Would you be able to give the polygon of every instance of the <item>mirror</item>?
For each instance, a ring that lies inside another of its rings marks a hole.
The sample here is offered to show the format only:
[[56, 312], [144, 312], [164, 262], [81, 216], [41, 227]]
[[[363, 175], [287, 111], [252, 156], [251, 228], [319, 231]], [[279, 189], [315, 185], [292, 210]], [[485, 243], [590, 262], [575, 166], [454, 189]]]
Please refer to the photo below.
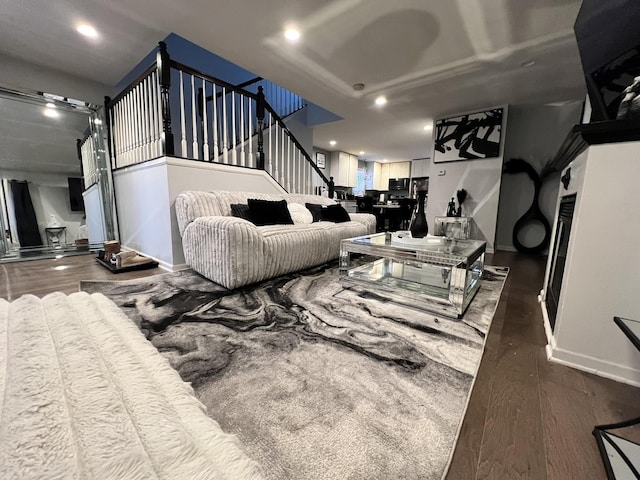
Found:
[[[593, 432], [597, 442], [607, 475], [609, 480], [636, 480], [640, 479], [640, 423], [640, 417], [614, 424], [596, 426]], [[613, 321], [622, 331], [637, 349], [640, 350], [640, 321], [615, 316]]]
[[611, 433], [611, 430], [621, 428], [630, 427], [640, 423], [640, 419], [636, 419], [625, 424], [614, 425], [610, 426], [598, 427], [593, 432], [596, 437], [607, 475], [609, 480], [635, 480], [640, 478], [640, 445], [615, 434]]
[[614, 321], [632, 343], [640, 352], [640, 321], [636, 320], [619, 317], [614, 317]]
[[19, 91], [0, 85], [0, 143], [0, 249], [0, 261], [14, 261], [89, 253], [92, 248], [98, 248], [104, 240], [114, 239], [113, 205], [105, 152], [104, 134], [100, 108], [80, 101], [40, 92]]

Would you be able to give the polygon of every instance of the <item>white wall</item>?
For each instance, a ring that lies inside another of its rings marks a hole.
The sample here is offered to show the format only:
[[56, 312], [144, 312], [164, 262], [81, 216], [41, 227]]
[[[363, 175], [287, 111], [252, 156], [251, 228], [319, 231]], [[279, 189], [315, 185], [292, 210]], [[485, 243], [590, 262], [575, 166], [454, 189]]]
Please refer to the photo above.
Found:
[[[47, 244], [45, 229], [49, 224], [51, 215], [55, 215], [59, 224], [66, 227], [66, 243], [73, 244], [78, 236], [78, 230], [84, 217], [84, 212], [75, 212], [70, 209], [69, 191], [68, 187], [67, 174], [40, 173], [5, 170], [0, 172], [0, 178], [7, 180], [25, 180], [29, 182], [29, 190], [37, 221], [43, 245]], [[17, 243], [15, 219], [10, 211], [9, 219], [14, 239]], [[12, 206], [13, 202], [8, 199], [8, 205]], [[11, 196], [9, 187], [6, 195]], [[64, 241], [63, 235], [60, 241]]]
[[175, 270], [186, 267], [182, 249], [182, 245], [175, 214], [175, 199], [180, 192], [187, 190], [214, 191], [218, 190], [237, 191], [247, 191], [261, 193], [283, 193], [282, 189], [266, 172], [259, 170], [199, 162], [168, 157], [164, 157], [153, 161], [119, 170], [114, 173], [114, 183], [121, 244], [142, 254], [156, 259], [164, 268]]
[[[614, 315], [640, 321], [640, 297], [637, 292], [640, 281], [640, 255], [637, 248], [640, 235], [637, 210], [640, 203], [640, 191], [636, 184], [640, 174], [640, 142], [594, 145], [575, 162], [585, 161], [584, 182], [578, 194], [567, 254], [567, 261], [563, 278], [555, 329], [551, 343], [551, 360], [621, 381], [640, 386], [640, 353], [613, 322]], [[580, 168], [572, 164], [572, 172], [577, 181]]]
[[[472, 217], [471, 230], [471, 238], [486, 241], [487, 252], [493, 252], [496, 228], [502, 165], [502, 157], [497, 158], [433, 164], [431, 168], [427, 208], [427, 216], [430, 232], [434, 231], [434, 217], [446, 215], [447, 207], [452, 197], [456, 198], [456, 191], [463, 188], [469, 193], [463, 205], [463, 215]], [[446, 175], [437, 175], [444, 170]]]
[[[66, 244], [73, 244], [78, 237], [78, 231], [84, 216], [84, 212], [70, 211], [69, 192], [68, 186], [62, 187], [30, 184], [30, 189], [42, 237], [43, 243], [47, 242], [44, 230], [50, 223], [51, 214], [55, 216], [59, 224], [66, 227]], [[65, 241], [64, 234], [60, 239], [61, 243]]]
[[[547, 162], [553, 159], [571, 128], [579, 122], [582, 108], [582, 100], [559, 106], [510, 106], [509, 111], [508, 126], [504, 151], [505, 162], [512, 158], [520, 158], [528, 162], [539, 174]], [[499, 250], [515, 250], [512, 240], [513, 225], [530, 207], [534, 192], [533, 184], [527, 175], [523, 173], [515, 175], [504, 175], [501, 184], [496, 245]], [[556, 173], [546, 178], [541, 191], [539, 204], [548, 221], [552, 225], [554, 215], [560, 174]], [[520, 240], [524, 245], [531, 246], [539, 243], [545, 235], [541, 225], [534, 224], [522, 230]]]
[[[331, 162], [330, 160], [331, 156], [331, 152], [326, 150], [320, 149], [316, 147], [312, 147], [312, 158], [315, 162], [317, 152], [324, 153], [325, 155], [325, 168], [321, 170], [327, 179], [332, 176], [331, 169]], [[326, 185], [322, 180], [318, 174], [314, 172], [312, 178], [312, 185], [313, 187]]]
[[121, 245], [137, 251], [142, 254], [152, 257], [166, 265], [173, 265], [171, 233], [170, 205], [168, 193], [168, 182], [166, 165], [163, 159], [153, 161], [126, 168], [114, 172], [114, 187]]
[[[499, 198], [503, 160], [503, 155], [497, 158], [437, 163], [433, 163], [434, 154], [432, 150], [429, 169], [429, 188], [426, 214], [430, 232], [434, 232], [434, 217], [446, 215], [447, 207], [452, 197], [456, 198], [456, 191], [464, 188], [469, 193], [463, 205], [463, 215], [473, 217], [471, 224], [471, 238], [486, 241], [487, 252], [493, 253], [495, 243]], [[503, 105], [502, 139], [508, 134], [507, 119], [510, 114], [508, 107]], [[504, 147], [504, 140], [501, 149], [501, 154]], [[439, 174], [444, 171], [444, 175]]]

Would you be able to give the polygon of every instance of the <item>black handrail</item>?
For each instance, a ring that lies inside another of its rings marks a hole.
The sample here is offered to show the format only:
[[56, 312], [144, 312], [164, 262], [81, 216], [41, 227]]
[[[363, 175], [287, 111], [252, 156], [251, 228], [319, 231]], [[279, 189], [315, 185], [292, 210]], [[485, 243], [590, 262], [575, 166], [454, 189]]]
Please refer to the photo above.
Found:
[[254, 78], [241, 83], [236, 85], [237, 88], [245, 88], [255, 83], [257, 83], [265, 79], [264, 78], [259, 76], [258, 76]]
[[256, 99], [256, 94], [242, 90], [242, 89], [218, 78], [207, 74], [203, 73], [196, 69], [188, 66], [176, 61], [172, 60], [171, 62], [171, 66], [176, 69], [195, 76], [199, 77], [204, 80], [226, 88], [228, 90], [234, 91], [243, 95]]
[[327, 185], [329, 184], [329, 181], [310, 156], [284, 123], [283, 121], [275, 111], [271, 105], [265, 99], [265, 107], [280, 126], [285, 132], [289, 138], [298, 148], [302, 153], [305, 158], [311, 165], [316, 172]]
[[[105, 96], [105, 108], [107, 123], [108, 146], [112, 162], [115, 162], [115, 149], [112, 143], [110, 109], [129, 93], [155, 70], [158, 72], [159, 92], [162, 110], [160, 114], [162, 119], [163, 149], [165, 155], [174, 155], [174, 145], [171, 127], [171, 118], [169, 96], [169, 92], [171, 85], [170, 69], [173, 68], [227, 89], [225, 93], [234, 92], [252, 99], [256, 101], [256, 113], [258, 124], [258, 151], [257, 168], [264, 170], [265, 166], [262, 137], [264, 123], [264, 109], [268, 110], [278, 124], [324, 182], [328, 185], [329, 181], [310, 156], [288, 128], [273, 107], [265, 100], [262, 87], [258, 87], [258, 93], [252, 93], [243, 88], [249, 85], [264, 80], [262, 77], [256, 77], [238, 85], [234, 85], [216, 77], [205, 73], [170, 58], [164, 42], [159, 42], [159, 47], [155, 61], [131, 82], [117, 95], [112, 99]], [[211, 101], [213, 96], [206, 98]], [[198, 104], [202, 104], [200, 98]]]
[[[248, 86], [258, 82], [264, 80], [263, 77], [256, 77], [252, 79], [242, 83], [235, 85], [236, 90], [237, 89], [243, 89]], [[216, 98], [220, 98], [223, 96], [223, 92], [221, 91], [216, 94]], [[213, 99], [213, 95], [210, 95], [206, 97], [207, 102], [208, 101], [212, 101]], [[246, 93], [250, 93], [252, 92], [248, 92]]]
[[131, 82], [117, 95], [111, 99], [108, 106], [112, 106], [119, 102], [124, 96], [130, 92], [140, 83], [148, 76], [157, 69], [157, 63], [155, 60], [151, 65]]
[[[188, 66], [176, 61], [172, 61], [172, 67], [216, 84], [224, 87], [239, 94], [252, 98], [257, 101], [256, 114], [259, 122], [263, 119], [264, 115], [260, 116], [260, 99], [262, 88], [259, 86], [259, 93], [255, 94], [210, 75], [203, 73], [196, 69]], [[262, 98], [264, 101], [264, 107], [268, 110], [288, 136], [302, 153], [305, 158], [311, 165], [325, 183], [328, 185], [329, 181], [310, 156], [288, 128], [282, 119], [264, 97], [262, 93]], [[258, 139], [259, 147], [257, 152], [259, 157], [257, 168], [264, 170], [264, 153], [261, 149], [262, 144], [260, 136], [261, 132], [259, 128], [255, 134], [258, 135]], [[200, 97], [198, 100], [199, 113], [201, 116], [202, 101]], [[254, 79], [248, 83], [254, 83], [261, 76]], [[208, 96], [206, 100], [212, 100], [212, 96]]]

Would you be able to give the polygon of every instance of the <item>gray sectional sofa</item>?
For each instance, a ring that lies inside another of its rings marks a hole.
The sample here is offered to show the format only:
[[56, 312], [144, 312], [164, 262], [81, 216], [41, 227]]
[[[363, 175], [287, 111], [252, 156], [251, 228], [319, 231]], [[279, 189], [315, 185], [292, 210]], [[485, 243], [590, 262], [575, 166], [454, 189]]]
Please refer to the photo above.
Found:
[[249, 221], [231, 215], [231, 204], [246, 204], [249, 199], [276, 200], [286, 200], [288, 204], [295, 203], [303, 205], [307, 203], [327, 205], [335, 204], [333, 200], [321, 196], [298, 194], [268, 194], [219, 191], [215, 192], [187, 191], [178, 195], [175, 206], [186, 261], [195, 271], [217, 283], [231, 289], [287, 273], [322, 264], [339, 256], [340, 243], [342, 239], [374, 233], [376, 229], [376, 216], [362, 213], [349, 214], [351, 221], [341, 223], [321, 222], [306, 224], [257, 226]]

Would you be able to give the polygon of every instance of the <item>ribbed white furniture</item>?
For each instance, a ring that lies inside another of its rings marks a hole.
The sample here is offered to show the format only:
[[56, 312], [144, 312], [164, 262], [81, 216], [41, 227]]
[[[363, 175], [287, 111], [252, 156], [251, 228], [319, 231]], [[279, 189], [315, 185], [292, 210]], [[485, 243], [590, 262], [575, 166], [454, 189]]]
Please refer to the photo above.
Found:
[[205, 407], [196, 398], [190, 385], [182, 381], [177, 373], [118, 307], [103, 295], [80, 292], [68, 296], [57, 292], [40, 299], [32, 295], [26, 295], [10, 303], [0, 298], [0, 478], [7, 480], [74, 479], [81, 480], [139, 480], [143, 479], [202, 480], [258, 480], [264, 478], [257, 464], [248, 458], [237, 438], [222, 431], [219, 425], [205, 414]]
[[231, 216], [230, 204], [246, 204], [249, 198], [272, 200], [286, 199], [288, 203], [310, 203], [328, 205], [336, 203], [332, 200], [321, 196], [298, 194], [285, 194], [279, 195], [244, 192], [216, 192], [186, 191], [176, 197], [175, 208], [186, 261], [195, 271], [217, 283], [231, 289], [287, 273], [322, 264], [339, 256], [341, 240], [375, 232], [376, 226], [375, 216], [362, 213], [350, 213], [351, 221], [342, 223], [318, 222], [310, 224], [259, 226], [243, 219]]

